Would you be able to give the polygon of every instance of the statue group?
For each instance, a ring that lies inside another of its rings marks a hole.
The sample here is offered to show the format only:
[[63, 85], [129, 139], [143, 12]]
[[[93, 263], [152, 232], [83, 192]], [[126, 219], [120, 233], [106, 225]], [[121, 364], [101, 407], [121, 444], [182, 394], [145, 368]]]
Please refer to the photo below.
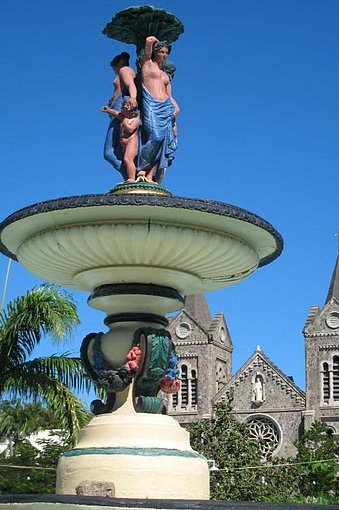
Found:
[[140, 67], [137, 77], [129, 64], [130, 57], [128, 53], [123, 52], [115, 57], [110, 64], [116, 75], [114, 82], [114, 92], [107, 105], [100, 109], [111, 117], [104, 145], [104, 157], [123, 177], [125, 184], [141, 180], [160, 184], [167, 168], [171, 165], [177, 145], [177, 130], [176, 119], [180, 110], [177, 103], [172, 95], [171, 84], [175, 69], [174, 64], [167, 59], [172, 47], [166, 42], [158, 40], [155, 36], [148, 36], [146, 40]]
[[183, 25], [175, 16], [162, 10], [149, 6], [129, 8], [117, 14], [102, 32], [109, 37], [128, 43], [135, 43], [137, 52], [136, 73], [130, 66], [130, 54], [124, 51], [112, 59], [110, 65], [116, 76], [113, 83], [113, 96], [108, 100], [107, 105], [101, 107], [101, 111], [109, 115], [109, 123], [104, 146], [104, 157], [123, 177], [122, 184], [143, 181], [160, 184], [167, 169], [172, 163], [177, 146], [177, 128], [176, 119], [180, 110], [178, 105], [172, 95], [172, 81], [175, 71], [175, 65], [167, 59], [171, 51], [171, 42], [175, 41], [183, 30]]

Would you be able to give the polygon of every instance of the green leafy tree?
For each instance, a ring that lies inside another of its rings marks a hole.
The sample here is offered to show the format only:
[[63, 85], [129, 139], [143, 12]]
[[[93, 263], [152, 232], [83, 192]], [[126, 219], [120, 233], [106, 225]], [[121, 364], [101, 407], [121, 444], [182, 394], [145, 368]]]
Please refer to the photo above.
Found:
[[41, 442], [42, 451], [39, 451], [28, 442], [23, 440], [23, 441], [15, 445], [13, 451], [13, 456], [9, 458], [4, 453], [0, 455], [0, 474], [0, 494], [46, 494], [55, 492], [56, 474], [56, 469], [59, 456], [70, 447], [64, 444], [55, 442], [51, 440]]
[[339, 503], [339, 485], [338, 481], [339, 463], [339, 443], [337, 439], [328, 433], [327, 426], [323, 423], [318, 421], [313, 423], [309, 430], [304, 433], [300, 440], [295, 443], [298, 451], [296, 462], [304, 463], [298, 466], [298, 473], [300, 481], [300, 490], [303, 498], [310, 502], [327, 503]]
[[55, 285], [43, 285], [10, 302], [0, 316], [0, 398], [19, 398], [25, 402], [43, 402], [67, 434], [70, 444], [74, 444], [79, 430], [88, 422], [88, 415], [83, 404], [73, 391], [80, 391], [89, 390], [92, 383], [86, 378], [79, 357], [70, 357], [67, 353], [45, 357], [32, 358], [34, 349], [46, 335], [50, 337], [55, 341], [59, 342], [72, 334], [74, 328], [79, 322], [75, 304], [71, 296]]
[[[24, 493], [28, 494], [41, 493], [55, 493], [56, 471], [59, 455], [70, 448], [70, 444], [66, 441], [58, 419], [48, 409], [37, 402], [23, 404], [15, 401], [4, 401], [0, 406], [0, 439], [5, 437], [11, 446], [0, 455], [0, 494], [14, 494]], [[31, 435], [42, 430], [52, 431], [50, 437], [44, 434], [45, 439], [39, 439], [35, 436], [33, 445]], [[8, 441], [9, 436], [12, 441]]]
[[274, 462], [269, 460], [264, 463], [261, 455], [260, 443], [250, 438], [248, 425], [237, 420], [232, 413], [232, 396], [227, 403], [221, 402], [216, 405], [214, 411], [214, 418], [210, 420], [204, 420], [191, 424], [188, 429], [191, 435], [191, 444], [194, 449], [201, 453], [209, 460], [214, 461], [218, 470], [210, 472], [210, 486], [212, 499], [250, 501], [291, 501], [298, 493], [298, 487], [293, 468], [289, 466], [285, 467], [274, 467]]
[[191, 435], [191, 444], [194, 449], [202, 454], [209, 460], [214, 462], [218, 470], [211, 470], [211, 498], [225, 500], [288, 502], [307, 502], [325, 504], [339, 504], [338, 474], [339, 470], [339, 443], [336, 438], [328, 434], [326, 425], [317, 421], [295, 444], [298, 450], [297, 458], [262, 458], [260, 442], [250, 439], [249, 429], [246, 423], [241, 423], [232, 415], [232, 395], [226, 403], [218, 403], [215, 408], [213, 420], [204, 420], [191, 424], [188, 428]]
[[11, 401], [3, 401], [0, 406], [0, 439], [8, 441], [9, 447], [9, 455], [12, 456], [14, 447], [18, 444], [22, 443], [30, 434], [46, 429], [59, 428], [55, 420], [52, 420], [47, 410], [38, 402], [29, 403], [25, 405], [16, 400]]

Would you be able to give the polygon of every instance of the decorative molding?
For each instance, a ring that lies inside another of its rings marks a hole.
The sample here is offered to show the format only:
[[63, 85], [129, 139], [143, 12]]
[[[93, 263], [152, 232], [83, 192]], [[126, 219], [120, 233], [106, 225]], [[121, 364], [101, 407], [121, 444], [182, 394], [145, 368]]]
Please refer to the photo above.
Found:
[[[143, 220], [107, 218], [111, 213], [110, 208], [94, 209], [92, 224], [89, 218], [91, 212], [85, 209], [75, 210], [76, 215], [85, 217], [69, 225], [55, 225], [48, 228], [49, 214], [41, 214], [38, 218], [23, 220], [19, 227], [18, 223], [8, 226], [4, 233], [18, 245], [14, 250], [21, 264], [29, 271], [43, 279], [62, 285], [90, 291], [108, 283], [148, 283], [152, 281], [164, 286], [171, 287], [174, 281], [181, 294], [186, 294], [195, 290], [211, 290], [222, 287], [231, 282], [241, 279], [255, 271], [260, 261], [257, 249], [244, 240], [231, 236], [228, 231], [222, 232], [213, 227], [209, 230], [198, 225], [186, 226], [154, 219], [149, 227], [148, 218], [153, 212], [143, 210]], [[35, 219], [41, 223], [38, 233], [31, 231]], [[180, 257], [176, 256], [178, 244], [182, 246]], [[132, 212], [126, 207], [121, 212], [127, 215]], [[20, 231], [21, 239], [17, 238], [16, 231]], [[67, 219], [71, 222], [71, 209]], [[118, 216], [118, 211], [114, 207], [114, 213]], [[168, 211], [171, 215], [175, 214], [174, 210]], [[94, 217], [102, 213], [99, 219]], [[61, 221], [64, 216], [59, 214]]]
[[130, 183], [124, 183], [116, 185], [109, 193], [115, 194], [138, 193], [142, 192], [153, 193], [161, 195], [165, 195], [172, 196], [172, 193], [168, 190], [155, 183], [148, 182], [142, 181], [138, 181]]
[[89, 297], [88, 301], [98, 298], [114, 295], [148, 295], [168, 298], [177, 300], [184, 304], [185, 300], [183, 296], [180, 295], [176, 289], [168, 287], [152, 284], [130, 283], [124, 283], [122, 284], [109, 284], [100, 286], [95, 289]]
[[106, 317], [103, 322], [106, 326], [110, 326], [112, 324], [116, 322], [148, 322], [163, 325], [161, 326], [167, 327], [169, 321], [165, 317], [153, 314], [141, 313], [123, 313], [119, 314], [112, 314]]
[[120, 455], [143, 456], [174, 456], [179, 457], [194, 458], [205, 459], [204, 456], [193, 451], [180, 450], [160, 448], [133, 448], [115, 447], [97, 448], [77, 448], [63, 453], [61, 457], [73, 457], [87, 455]]
[[233, 383], [228, 386], [226, 392], [233, 388], [239, 385], [252, 372], [259, 367], [266, 373], [266, 375], [271, 377], [271, 379], [276, 385], [281, 387], [286, 393], [288, 395], [298, 403], [304, 403], [304, 398], [294, 389], [292, 385], [270, 367], [265, 362], [260, 356], [256, 356], [243, 372], [239, 371], [238, 376], [234, 378]]
[[332, 337], [336, 336], [339, 337], [339, 333], [338, 331], [336, 332], [332, 331], [334, 332], [318, 333], [304, 333], [304, 337], [306, 338], [310, 338], [327, 337]]
[[[144, 206], [181, 209], [196, 211], [235, 219], [246, 222], [262, 229], [269, 233], [274, 239], [276, 243], [276, 250], [271, 254], [262, 258], [259, 262], [259, 267], [263, 266], [271, 262], [280, 255], [283, 249], [283, 241], [282, 237], [279, 233], [270, 223], [258, 216], [246, 210], [232, 205], [210, 200], [198, 199], [192, 199], [183, 197], [171, 196], [163, 196], [150, 193], [144, 194], [112, 194], [97, 194], [83, 195], [59, 198], [52, 200], [42, 202], [26, 207], [15, 212], [6, 218], [0, 225], [0, 236], [5, 228], [9, 225], [20, 220], [39, 214], [62, 210], [103, 206]], [[16, 259], [16, 255], [10, 252], [4, 244], [0, 241], [0, 251], [7, 256]]]
[[188, 353], [182, 353], [178, 354], [180, 361], [181, 362], [186, 360], [187, 359], [198, 359], [198, 356], [196, 354]]
[[[305, 407], [306, 406], [302, 405], [298, 408], [271, 408], [265, 407], [264, 412], [265, 413], [274, 414], [285, 413], [289, 412], [294, 413], [299, 411], [303, 413], [305, 412]], [[234, 414], [245, 415], [254, 414], [256, 413], [261, 414], [263, 413], [262, 409], [257, 411], [252, 408], [244, 409], [239, 410], [239, 409], [234, 408], [233, 411]]]
[[179, 341], [174, 341], [175, 345], [179, 347], [179, 346], [183, 346], [200, 345], [208, 345], [208, 342], [206, 341], [189, 341], [185, 342]]
[[330, 345], [323, 345], [319, 346], [319, 351], [339, 351], [339, 344], [334, 344]]

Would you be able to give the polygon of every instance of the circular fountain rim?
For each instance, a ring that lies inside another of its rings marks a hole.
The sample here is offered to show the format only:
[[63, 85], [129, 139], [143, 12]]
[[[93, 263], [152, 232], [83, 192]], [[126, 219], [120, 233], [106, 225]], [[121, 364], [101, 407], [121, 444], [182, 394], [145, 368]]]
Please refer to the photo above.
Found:
[[15, 253], [11, 252], [2, 241], [2, 235], [5, 229], [12, 224], [19, 221], [33, 216], [50, 212], [72, 209], [103, 206], [103, 207], [112, 206], [143, 206], [181, 209], [194, 211], [233, 219], [245, 222], [266, 231], [274, 238], [276, 245], [276, 249], [270, 254], [260, 259], [258, 267], [261, 267], [275, 260], [281, 253], [283, 249], [283, 239], [279, 232], [268, 222], [259, 216], [245, 209], [233, 205], [212, 200], [174, 196], [165, 196], [153, 194], [117, 194], [108, 193], [104, 194], [94, 194], [63, 197], [36, 203], [21, 209], [8, 216], [0, 225], [0, 252], [13, 259], [17, 260]]

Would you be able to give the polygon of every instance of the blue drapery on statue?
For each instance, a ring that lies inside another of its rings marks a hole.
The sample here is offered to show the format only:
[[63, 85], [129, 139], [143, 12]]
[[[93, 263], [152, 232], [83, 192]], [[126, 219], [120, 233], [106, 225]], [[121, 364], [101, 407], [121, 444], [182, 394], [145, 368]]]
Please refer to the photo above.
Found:
[[[104, 158], [113, 166], [115, 170], [119, 171], [125, 180], [125, 172], [124, 165], [122, 161], [123, 157], [120, 142], [120, 122], [115, 116], [110, 116], [110, 121], [104, 145]], [[121, 112], [123, 97], [121, 92], [114, 102], [109, 107], [120, 112]]]
[[169, 97], [162, 101], [154, 99], [144, 85], [142, 85], [143, 102], [142, 105], [142, 125], [139, 134], [138, 171], [146, 170], [158, 163], [154, 176], [156, 180], [160, 180], [164, 170], [171, 164], [174, 157], [174, 153], [177, 147], [177, 140], [173, 133], [174, 117], [174, 107]]

